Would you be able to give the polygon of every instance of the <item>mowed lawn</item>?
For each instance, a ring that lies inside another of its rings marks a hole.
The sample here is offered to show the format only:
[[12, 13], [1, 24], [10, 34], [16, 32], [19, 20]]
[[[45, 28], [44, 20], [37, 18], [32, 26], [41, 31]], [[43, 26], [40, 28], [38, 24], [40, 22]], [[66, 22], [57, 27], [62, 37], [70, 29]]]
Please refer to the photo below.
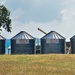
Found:
[[69, 54], [71, 55], [67, 54], [44, 54], [40, 55], [0, 55], [0, 75], [75, 75], [75, 55]]

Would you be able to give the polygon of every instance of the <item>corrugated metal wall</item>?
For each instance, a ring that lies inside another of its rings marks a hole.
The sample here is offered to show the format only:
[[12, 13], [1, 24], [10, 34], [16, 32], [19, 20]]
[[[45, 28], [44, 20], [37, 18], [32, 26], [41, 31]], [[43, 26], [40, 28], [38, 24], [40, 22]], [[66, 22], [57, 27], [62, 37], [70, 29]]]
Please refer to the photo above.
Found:
[[16, 44], [16, 39], [11, 39], [11, 54], [34, 54], [35, 41], [34, 39], [29, 39], [29, 44]]
[[5, 54], [5, 39], [3, 40], [2, 38], [0, 41], [0, 54]]
[[70, 39], [71, 45], [71, 53], [74, 54], [75, 54], [75, 39]]
[[[41, 52], [42, 54], [55, 53], [63, 53], [61, 54], [65, 53], [65, 40], [63, 39], [55, 39], [54, 40], [58, 41], [57, 40], [60, 42], [56, 43], [47, 43], [47, 40], [46, 42], [47, 39], [41, 39]], [[50, 38], [50, 40], [51, 40], [51, 39]], [[52, 39], [52, 40], [53, 40], [53, 39]]]

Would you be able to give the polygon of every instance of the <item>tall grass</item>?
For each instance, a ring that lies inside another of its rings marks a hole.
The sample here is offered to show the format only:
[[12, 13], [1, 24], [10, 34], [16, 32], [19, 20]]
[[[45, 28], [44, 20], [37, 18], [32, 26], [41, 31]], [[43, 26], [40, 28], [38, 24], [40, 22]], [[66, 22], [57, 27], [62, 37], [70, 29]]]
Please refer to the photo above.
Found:
[[75, 55], [71, 55], [70, 53], [70, 55], [66, 54], [46, 54], [44, 55], [0, 55], [0, 75], [75, 75]]

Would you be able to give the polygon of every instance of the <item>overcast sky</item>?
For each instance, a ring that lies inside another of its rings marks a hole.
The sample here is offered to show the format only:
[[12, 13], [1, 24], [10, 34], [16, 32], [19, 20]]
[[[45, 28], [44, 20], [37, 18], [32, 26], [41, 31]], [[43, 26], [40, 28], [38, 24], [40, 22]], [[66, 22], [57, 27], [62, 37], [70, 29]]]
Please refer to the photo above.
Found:
[[67, 38], [67, 40], [73, 36], [74, 34], [75, 36], [75, 0], [0, 0], [0, 3], [5, 5], [10, 11], [11, 12], [11, 16], [10, 16], [12, 20], [12, 31], [13, 32], [9, 33], [5, 31], [4, 31], [1, 33], [4, 37], [9, 39], [10, 38], [12, 37], [21, 31], [25, 31], [29, 33], [30, 34], [35, 37], [40, 38], [45, 35], [36, 29], [38, 28], [38, 27], [42, 29], [43, 30], [48, 33], [49, 32], [54, 30], [55, 31], [59, 33], [66, 38]]

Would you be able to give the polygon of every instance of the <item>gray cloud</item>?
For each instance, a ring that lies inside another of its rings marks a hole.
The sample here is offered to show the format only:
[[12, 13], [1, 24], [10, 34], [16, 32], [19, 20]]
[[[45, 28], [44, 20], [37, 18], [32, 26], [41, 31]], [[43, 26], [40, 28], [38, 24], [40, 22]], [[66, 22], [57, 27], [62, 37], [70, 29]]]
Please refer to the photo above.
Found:
[[[19, 18], [16, 18], [16, 20], [20, 21], [20, 20], [24, 22], [34, 21], [37, 22], [47, 22], [51, 21], [56, 20], [60, 21], [61, 19], [61, 14], [60, 14], [62, 2], [63, 0], [60, 1], [60, 0], [55, 1], [57, 0], [18, 0], [20, 1], [16, 0], [9, 0], [6, 4], [6, 6], [10, 9], [11, 13], [11, 15], [14, 15], [13, 17], [18, 16], [20, 14], [22, 14]], [[23, 11], [23, 13], [19, 10], [18, 9], [24, 10]], [[18, 14], [15, 15], [14, 12]], [[15, 11], [17, 10], [20, 12]]]

